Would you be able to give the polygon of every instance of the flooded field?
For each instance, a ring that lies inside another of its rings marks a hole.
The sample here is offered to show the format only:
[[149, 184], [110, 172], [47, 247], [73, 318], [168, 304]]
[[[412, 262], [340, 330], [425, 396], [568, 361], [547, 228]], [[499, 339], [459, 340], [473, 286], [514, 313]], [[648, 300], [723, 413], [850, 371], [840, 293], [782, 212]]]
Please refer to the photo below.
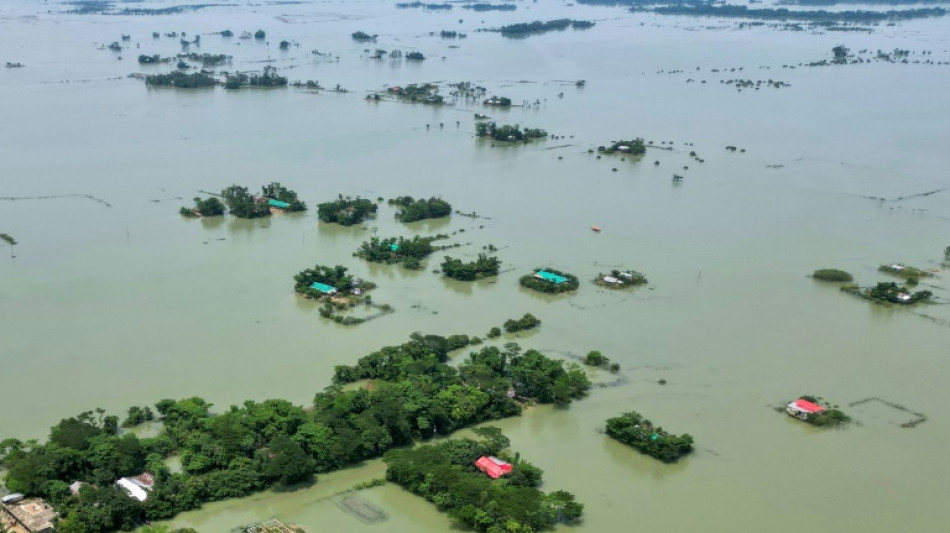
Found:
[[[68, 15], [61, 4], [12, 0], [0, 7], [0, 61], [24, 64], [0, 71], [0, 231], [18, 243], [0, 248], [0, 405], [0, 437], [43, 438], [58, 419], [100, 406], [121, 416], [129, 406], [198, 395], [222, 410], [248, 399], [284, 398], [305, 406], [330, 382], [334, 368], [385, 345], [401, 343], [413, 332], [478, 335], [528, 311], [543, 321], [540, 331], [501, 337], [561, 358], [576, 358], [596, 348], [621, 365], [619, 376], [592, 369], [592, 394], [566, 409], [540, 407], [498, 423], [516, 450], [545, 471], [545, 490], [567, 489], [586, 505], [582, 522], [559, 531], [602, 532], [647, 528], [662, 531], [882, 532], [943, 530], [950, 517], [943, 500], [950, 489], [950, 464], [944, 459], [950, 397], [950, 273], [942, 262], [950, 237], [950, 65], [890, 62], [786, 68], [832, 58], [832, 48], [911, 51], [913, 60], [950, 61], [947, 17], [879, 25], [872, 33], [793, 32], [558, 2], [520, 3], [514, 12], [396, 10], [394, 2], [238, 2], [165, 16]], [[392, 484], [357, 492], [361, 501], [348, 507], [340, 493], [384, 474], [385, 464], [377, 461], [320, 477], [313, 486], [218, 502], [178, 516], [172, 523], [214, 533], [274, 517], [315, 531], [450, 531], [450, 520], [432, 505]], [[202, 36], [196, 52], [233, 55], [231, 70], [258, 71], [269, 65], [288, 78], [347, 90], [150, 88], [128, 74], [168, 72], [174, 65], [139, 65], [138, 54], [171, 56], [183, 50], [173, 31]], [[444, 254], [436, 252], [419, 271], [366, 262], [351, 255], [364, 239], [438, 233], [463, 246], [445, 252], [469, 261], [490, 244], [498, 248], [502, 274], [470, 284], [433, 274]], [[293, 294], [293, 274], [316, 264], [340, 264], [378, 285], [372, 300], [394, 306], [395, 312], [357, 326], [340, 326], [320, 317], [317, 304]], [[224, 217], [190, 220], [177, 214], [193, 197], [237, 183], [253, 188], [277, 180], [298, 192], [311, 211], [253, 221]], [[379, 198], [441, 196], [462, 212], [480, 215], [401, 224], [383, 201], [376, 218], [352, 228], [318, 223], [314, 206], [340, 194]], [[893, 280], [876, 269], [899, 261], [936, 273], [920, 282], [935, 302], [908, 308], [874, 305], [807, 277], [815, 268], [843, 268], [862, 285]], [[697, 452], [674, 466], [665, 465], [605, 437], [604, 420], [633, 409], [673, 432], [694, 436]], [[462, 101], [436, 106], [364, 99], [371, 92], [422, 81], [446, 85], [466, 80], [524, 105], [502, 110]], [[822, 395], [848, 412], [856, 421], [844, 430], [817, 431], [773, 409], [803, 393]], [[545, 129], [558, 137], [513, 147], [475, 137], [474, 113], [486, 113], [498, 122]], [[519, 287], [518, 277], [542, 265], [570, 272], [582, 279], [577, 294], [548, 297]], [[594, 27], [512, 39], [476, 29], [563, 17], [597, 21]], [[591, 280], [618, 265], [644, 272], [650, 284], [627, 291], [605, 291]], [[587, 150], [637, 136], [656, 146], [640, 158], [598, 155]], [[790, 87], [737, 90], [721, 81], [737, 78], [789, 82]], [[422, 62], [369, 58], [375, 48], [425, 53]], [[352, 507], [380, 509], [386, 518], [366, 522]], [[378, 35], [376, 43], [354, 42], [356, 30]], [[442, 29], [466, 32], [465, 39], [441, 39]], [[264, 29], [264, 41], [236, 37]], [[928, 420], [905, 429], [921, 413]]]

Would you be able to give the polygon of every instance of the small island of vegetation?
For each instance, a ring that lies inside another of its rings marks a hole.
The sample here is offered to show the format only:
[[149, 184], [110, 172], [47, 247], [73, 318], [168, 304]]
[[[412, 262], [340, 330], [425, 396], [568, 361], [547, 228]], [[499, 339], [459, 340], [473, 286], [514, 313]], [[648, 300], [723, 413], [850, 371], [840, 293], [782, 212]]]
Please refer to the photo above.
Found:
[[195, 197], [194, 202], [195, 206], [191, 208], [183, 206], [180, 210], [180, 214], [186, 217], [196, 217], [219, 216], [224, 214], [226, 207], [221, 201], [214, 197], [210, 197], [203, 200], [199, 197]]
[[[252, 195], [246, 187], [233, 185], [223, 190], [219, 196], [223, 197], [230, 213], [236, 217], [249, 219], [265, 217], [277, 212], [288, 212], [303, 211], [307, 209], [306, 204], [298, 199], [296, 192], [285, 187], [276, 181], [262, 187], [262, 193], [258, 195]], [[209, 201], [216, 199], [210, 197]], [[184, 214], [184, 207], [181, 213]]]
[[388, 200], [389, 204], [399, 207], [399, 211], [395, 214], [396, 219], [405, 223], [409, 223], [421, 220], [440, 218], [451, 215], [452, 211], [451, 204], [439, 198], [431, 197], [428, 200], [424, 199], [415, 199], [409, 196], [403, 196]]
[[915, 292], [907, 286], [901, 286], [894, 282], [878, 282], [874, 287], [864, 288], [854, 284], [848, 284], [840, 288], [842, 291], [879, 303], [905, 305], [911, 305], [916, 303], [929, 301], [933, 295], [931, 291], [924, 290]]
[[405, 268], [415, 270], [422, 268], [421, 261], [430, 255], [435, 251], [443, 248], [433, 246], [432, 243], [438, 240], [449, 238], [442, 234], [431, 237], [425, 237], [415, 236], [411, 239], [393, 237], [384, 239], [373, 237], [368, 241], [364, 241], [354, 255], [371, 262], [391, 264], [401, 263]]
[[906, 280], [907, 284], [911, 286], [917, 285], [921, 278], [926, 278], [933, 277], [932, 273], [909, 266], [897, 263], [886, 265], [881, 265], [878, 270], [881, 272], [889, 274], [902, 279]]
[[845, 271], [836, 269], [818, 269], [812, 274], [812, 278], [823, 281], [834, 282], [850, 282], [853, 280], [853, 276], [849, 273]]
[[789, 415], [804, 421], [816, 427], [831, 427], [843, 425], [850, 422], [851, 418], [841, 411], [833, 407], [830, 403], [819, 397], [808, 395], [802, 395], [796, 400], [788, 404], [785, 410]]
[[525, 128], [522, 130], [519, 125], [508, 125], [498, 126], [493, 122], [478, 122], [476, 125], [476, 136], [483, 138], [488, 137], [497, 141], [508, 142], [529, 142], [534, 139], [544, 138], [548, 136], [547, 132], [542, 129]]
[[579, 286], [579, 281], [576, 276], [550, 268], [538, 268], [533, 273], [522, 276], [519, 281], [520, 285], [526, 288], [541, 292], [556, 294], [577, 290]]
[[[455, 439], [414, 448], [392, 450], [383, 457], [387, 465], [386, 479], [435, 504], [461, 526], [480, 532], [533, 532], [550, 530], [555, 524], [575, 522], [583, 514], [583, 505], [577, 502], [572, 494], [564, 491], [557, 491], [547, 494], [538, 489], [542, 482], [543, 471], [515, 454], [508, 453], [509, 440], [496, 427], [484, 427], [473, 430], [480, 439]], [[493, 473], [483, 472], [476, 465], [487, 460], [504, 466], [505, 470]]]
[[674, 463], [693, 450], [693, 438], [688, 434], [677, 436], [668, 433], [658, 426], [654, 427], [653, 423], [636, 412], [629, 412], [617, 417], [608, 419], [606, 423], [606, 431], [607, 435], [643, 453], [666, 463]]
[[145, 82], [146, 86], [161, 87], [171, 87], [189, 89], [207, 87], [212, 87], [217, 84], [216, 79], [210, 74], [203, 72], [186, 73], [179, 70], [175, 70], [167, 74], [161, 74], [149, 75], [145, 77]]
[[541, 321], [531, 314], [527, 312], [521, 319], [507, 319], [503, 325], [506, 333], [513, 333], [537, 328], [541, 326]]
[[318, 204], [317, 215], [320, 220], [327, 223], [336, 223], [344, 226], [348, 226], [361, 223], [368, 217], [374, 216], [378, 209], [378, 205], [370, 200], [357, 197], [355, 198], [346, 197], [339, 195], [338, 200], [324, 203]]
[[453, 258], [449, 256], [445, 256], [445, 260], [441, 265], [441, 269], [445, 276], [454, 279], [462, 281], [473, 281], [487, 277], [496, 276], [500, 268], [501, 262], [497, 257], [484, 254], [478, 254], [477, 260], [470, 262], [463, 262], [459, 259]]
[[626, 270], [612, 269], [609, 274], [600, 273], [594, 281], [599, 286], [612, 289], [619, 289], [632, 287], [646, 284], [648, 281], [644, 275], [634, 270]]
[[866, 23], [903, 20], [944, 16], [947, 10], [940, 8], [925, 8], [901, 10], [877, 11], [856, 10], [848, 11], [802, 10], [791, 10], [784, 8], [766, 8], [752, 9], [742, 5], [718, 5], [710, 3], [697, 3], [693, 4], [674, 4], [649, 8], [639, 7], [631, 7], [632, 12], [648, 11], [661, 15], [706, 16], [724, 18], [735, 18], [778, 21], [797, 20], [818, 23]]
[[632, 155], [642, 155], [646, 153], [646, 146], [642, 138], [636, 138], [632, 140], [622, 140], [613, 142], [610, 146], [598, 146], [597, 151], [601, 153], [611, 154], [616, 153]]
[[348, 268], [338, 265], [331, 267], [317, 264], [315, 267], [303, 270], [294, 276], [295, 285], [294, 289], [298, 293], [308, 298], [320, 300], [325, 298], [346, 300], [351, 304], [366, 292], [376, 287], [374, 283], [359, 279], [348, 273]]
[[358, 42], [372, 42], [376, 41], [377, 35], [375, 34], [371, 35], [366, 33], [362, 31], [357, 31], [351, 34], [352, 39]]
[[583, 362], [586, 365], [609, 370], [610, 372], [615, 373], [619, 371], [620, 367], [619, 363], [611, 362], [609, 358], [605, 356], [599, 351], [591, 351], [584, 357]]
[[564, 19], [549, 20], [545, 22], [538, 21], [508, 25], [486, 31], [493, 31], [498, 32], [507, 37], [526, 37], [532, 35], [540, 34], [552, 31], [560, 31], [572, 27], [575, 29], [586, 29], [592, 27], [595, 23], [591, 21], [578, 20]]

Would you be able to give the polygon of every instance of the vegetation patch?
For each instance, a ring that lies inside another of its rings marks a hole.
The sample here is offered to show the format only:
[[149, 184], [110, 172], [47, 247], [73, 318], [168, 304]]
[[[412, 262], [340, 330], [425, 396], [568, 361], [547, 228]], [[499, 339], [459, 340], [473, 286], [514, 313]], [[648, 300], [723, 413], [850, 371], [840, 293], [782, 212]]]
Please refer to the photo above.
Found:
[[533, 329], [540, 327], [541, 321], [529, 313], [526, 313], [521, 319], [512, 319], [506, 320], [503, 326], [507, 333], [511, 333]]
[[453, 258], [449, 256], [445, 256], [445, 260], [441, 265], [441, 269], [445, 276], [462, 281], [473, 281], [487, 277], [494, 276], [498, 274], [501, 262], [497, 257], [484, 254], [479, 254], [475, 261], [467, 262], [463, 262], [459, 259]]
[[619, 372], [620, 368], [619, 363], [611, 362], [609, 358], [605, 356], [599, 351], [591, 351], [584, 357], [583, 362], [586, 365], [606, 369], [613, 373]]
[[[575, 521], [583, 514], [583, 505], [577, 502], [572, 494], [564, 491], [557, 491], [547, 494], [538, 489], [542, 482], [543, 471], [520, 457], [507, 451], [509, 442], [496, 427], [474, 429], [481, 439], [455, 439], [415, 448], [392, 450], [383, 457], [387, 465], [386, 479], [435, 504], [460, 526], [481, 532], [529, 532], [549, 530], [557, 523]], [[512, 470], [504, 476], [494, 479], [479, 471], [475, 464], [482, 456], [506, 462]]]
[[230, 213], [239, 218], [251, 219], [264, 217], [272, 215], [270, 209], [266, 202], [262, 199], [251, 194], [247, 188], [236, 185], [232, 185], [221, 192]]
[[370, 35], [362, 31], [357, 31], [351, 34], [352, 39], [358, 42], [374, 42], [378, 36], [375, 34]]
[[546, 138], [548, 135], [544, 129], [522, 128], [518, 125], [508, 125], [498, 126], [493, 122], [478, 122], [476, 125], [476, 135], [483, 138], [488, 137], [498, 141], [509, 142], [529, 142], [534, 139]]
[[317, 264], [315, 267], [303, 270], [294, 276], [296, 292], [308, 298], [320, 300], [324, 299], [350, 306], [363, 299], [363, 295], [377, 286], [373, 283], [359, 279], [348, 273], [348, 268], [338, 265], [331, 267]]
[[362, 223], [367, 217], [374, 216], [378, 208], [377, 204], [367, 199], [345, 197], [339, 194], [338, 200], [324, 203], [318, 204], [317, 214], [319, 219], [324, 222], [340, 224], [346, 226]]
[[354, 255], [371, 262], [390, 264], [401, 263], [405, 268], [415, 270], [422, 268], [421, 261], [437, 250], [445, 249], [450, 247], [437, 247], [432, 245], [433, 242], [448, 238], [448, 235], [441, 234], [431, 237], [425, 237], [415, 236], [411, 239], [393, 237], [384, 239], [373, 237], [368, 241], [364, 241]]
[[134, 427], [146, 422], [154, 421], [154, 414], [151, 408], [148, 406], [141, 407], [137, 406], [133, 406], [128, 409], [128, 415], [121, 425], [123, 427]]
[[832, 282], [850, 282], [853, 280], [853, 276], [849, 273], [845, 271], [836, 269], [820, 269], [813, 272], [812, 277], [818, 280]]
[[233, 90], [248, 87], [270, 88], [277, 87], [284, 87], [288, 85], [288, 78], [278, 75], [275, 67], [269, 66], [265, 66], [262, 74], [245, 74], [240, 72], [227, 75], [224, 84], [225, 89]]
[[841, 287], [842, 291], [879, 303], [905, 305], [911, 305], [916, 303], [929, 301], [933, 296], [932, 292], [926, 290], [922, 291], [914, 291], [906, 286], [901, 286], [894, 282], [879, 282], [876, 286], [868, 288], [863, 288], [854, 284], [848, 284]]
[[186, 73], [177, 70], [167, 74], [146, 75], [145, 82], [147, 86], [160, 87], [171, 87], [189, 89], [207, 87], [212, 87], [217, 84], [216, 79], [210, 74], [203, 72]]
[[668, 433], [658, 426], [654, 427], [653, 423], [639, 414], [631, 411], [618, 417], [607, 419], [606, 428], [607, 435], [638, 450], [643, 453], [667, 463], [674, 463], [693, 450], [693, 439], [688, 433], [677, 436]]
[[507, 37], [525, 37], [544, 33], [552, 31], [561, 31], [571, 27], [575, 29], [586, 29], [593, 26], [594, 22], [590, 21], [566, 19], [566, 18], [542, 22], [538, 21], [508, 25], [488, 30], [498, 32]]
[[934, 277], [932, 273], [909, 266], [898, 263], [887, 265], [881, 265], [878, 270], [881, 272], [889, 274], [903, 279], [907, 281], [907, 284], [912, 286], [917, 284], [920, 278]]
[[613, 142], [610, 146], [598, 146], [597, 151], [601, 153], [611, 154], [616, 153], [632, 155], [642, 155], [646, 153], [646, 146], [642, 138], [636, 138], [632, 140], [621, 140]]
[[403, 196], [397, 198], [388, 200], [388, 203], [399, 208], [395, 216], [401, 222], [408, 223], [426, 219], [442, 218], [451, 215], [452, 211], [451, 204], [441, 199], [433, 197], [427, 199], [415, 199], [409, 196]]
[[703, 3], [694, 5], [669, 5], [650, 8], [638, 7], [631, 8], [632, 12], [650, 11], [656, 14], [665, 15], [708, 16], [712, 17], [786, 21], [795, 20], [811, 22], [847, 23], [861, 23], [904, 20], [944, 16], [947, 11], [941, 8], [926, 8], [902, 10], [876, 11], [855, 10], [849, 11], [801, 10], [776, 9], [770, 8], [750, 9], [746, 6], [736, 5], [718, 5]]
[[557, 294], [577, 290], [579, 286], [579, 281], [577, 277], [571, 274], [550, 268], [537, 268], [533, 273], [522, 276], [519, 281], [520, 285], [526, 288], [546, 293]]
[[648, 281], [644, 275], [636, 271], [627, 269], [628, 270], [612, 269], [609, 274], [599, 273], [594, 283], [602, 287], [612, 289], [623, 289], [646, 284]]
[[5, 242], [11, 246], [16, 246], [17, 242], [12, 236], [6, 233], [0, 233], [0, 240], [4, 241]]
[[394, 95], [398, 100], [411, 103], [420, 103], [432, 105], [439, 105], [444, 103], [444, 97], [438, 94], [438, 86], [430, 83], [422, 84], [410, 84], [403, 87], [396, 86], [388, 88], [388, 93]]

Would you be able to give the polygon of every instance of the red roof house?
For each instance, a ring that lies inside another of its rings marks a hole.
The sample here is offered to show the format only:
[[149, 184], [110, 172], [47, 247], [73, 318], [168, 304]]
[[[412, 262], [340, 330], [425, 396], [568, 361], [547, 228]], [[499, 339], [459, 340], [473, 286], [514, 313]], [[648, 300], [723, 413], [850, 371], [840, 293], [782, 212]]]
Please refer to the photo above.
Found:
[[513, 467], [508, 463], [493, 456], [481, 456], [475, 463], [476, 467], [493, 479], [496, 479], [511, 472]]
[[803, 420], [807, 420], [809, 415], [820, 413], [827, 410], [822, 406], [804, 399], [799, 399], [787, 405], [787, 410], [788, 414], [795, 417]]

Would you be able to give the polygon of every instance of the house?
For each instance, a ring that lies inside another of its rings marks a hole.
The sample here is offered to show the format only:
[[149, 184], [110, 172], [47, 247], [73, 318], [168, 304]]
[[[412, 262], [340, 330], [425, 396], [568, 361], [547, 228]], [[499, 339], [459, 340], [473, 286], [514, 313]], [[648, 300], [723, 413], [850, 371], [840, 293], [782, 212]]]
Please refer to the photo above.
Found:
[[154, 485], [154, 478], [152, 474], [148, 473], [144, 473], [137, 476], [131, 477], [126, 477], [119, 479], [116, 483], [119, 487], [126, 491], [130, 496], [141, 502], [146, 501], [149, 491], [151, 491]]
[[568, 281], [568, 278], [546, 271], [540, 270], [535, 273], [534, 277], [550, 282], [557, 284], [563, 283]]
[[21, 500], [14, 503], [4, 503], [3, 508], [17, 524], [21, 526], [31, 533], [51, 533], [55, 530], [54, 522], [57, 517], [57, 513], [53, 509], [45, 500], [38, 498], [33, 498], [29, 499]]
[[512, 470], [512, 465], [493, 456], [482, 456], [475, 462], [475, 466], [481, 471], [493, 479], [496, 479], [504, 475], [509, 474]]
[[910, 301], [912, 297], [912, 295], [908, 293], [903, 292], [899, 292], [896, 296], [896, 297], [899, 302], [906, 303]]
[[81, 481], [77, 481], [69, 485], [69, 489], [72, 495], [77, 496], [79, 495], [80, 490], [82, 486], [86, 485], [86, 483]]
[[804, 399], [799, 399], [790, 403], [789, 403], [786, 410], [789, 415], [804, 420], [808, 420], [808, 415], [817, 414], [826, 411], [826, 408], [822, 406]]
[[611, 276], [603, 276], [602, 279], [603, 282], [609, 284], [617, 285], [621, 285], [625, 282], [615, 277]]
[[337, 289], [329, 285], [317, 282], [314, 282], [309, 288], [322, 292], [320, 293], [331, 295], [337, 293]]
[[271, 207], [284, 210], [290, 207], [289, 203], [273, 199], [268, 199], [267, 203]]

